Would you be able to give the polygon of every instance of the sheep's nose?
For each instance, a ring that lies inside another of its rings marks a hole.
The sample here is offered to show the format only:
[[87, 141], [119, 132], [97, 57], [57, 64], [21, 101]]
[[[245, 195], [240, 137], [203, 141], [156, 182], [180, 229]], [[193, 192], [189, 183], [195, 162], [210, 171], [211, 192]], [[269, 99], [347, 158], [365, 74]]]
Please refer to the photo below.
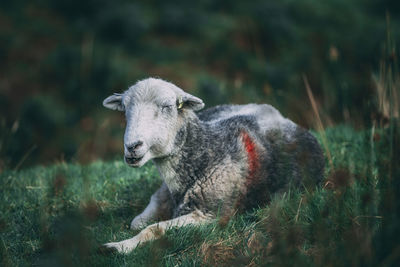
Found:
[[143, 144], [143, 142], [142, 141], [138, 141], [131, 144], [127, 145], [126, 146], [127, 150], [131, 153], [133, 153], [136, 149], [140, 148]]

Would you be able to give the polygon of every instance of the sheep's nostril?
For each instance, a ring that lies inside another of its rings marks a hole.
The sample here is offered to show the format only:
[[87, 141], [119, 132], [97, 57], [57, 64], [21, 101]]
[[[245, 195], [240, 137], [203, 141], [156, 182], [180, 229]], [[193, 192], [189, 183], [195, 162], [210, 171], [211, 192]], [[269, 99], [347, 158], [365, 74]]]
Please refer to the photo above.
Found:
[[132, 153], [137, 149], [141, 147], [143, 144], [143, 142], [142, 141], [138, 141], [136, 142], [135, 142], [127, 146], [126, 146], [128, 151]]
[[133, 148], [136, 149], [142, 146], [143, 144], [143, 142], [142, 141], [138, 141], [133, 144]]

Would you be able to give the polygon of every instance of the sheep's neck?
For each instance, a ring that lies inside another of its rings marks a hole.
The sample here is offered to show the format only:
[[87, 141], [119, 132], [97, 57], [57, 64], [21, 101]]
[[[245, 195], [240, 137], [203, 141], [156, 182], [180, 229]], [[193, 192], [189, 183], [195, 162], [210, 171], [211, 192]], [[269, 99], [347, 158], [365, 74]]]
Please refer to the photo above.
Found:
[[204, 169], [208, 164], [208, 158], [206, 154], [207, 143], [205, 137], [206, 125], [201, 122], [198, 118], [192, 118], [184, 127], [184, 140], [181, 145], [179, 151], [167, 157], [155, 161], [161, 176], [176, 200], [176, 201], [183, 196], [184, 192], [190, 187], [202, 176]]

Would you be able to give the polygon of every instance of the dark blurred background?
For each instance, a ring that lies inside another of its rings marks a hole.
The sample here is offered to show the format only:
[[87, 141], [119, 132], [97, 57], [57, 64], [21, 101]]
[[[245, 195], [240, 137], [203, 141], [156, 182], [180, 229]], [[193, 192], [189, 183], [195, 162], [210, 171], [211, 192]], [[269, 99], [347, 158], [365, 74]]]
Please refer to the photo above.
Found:
[[400, 39], [400, 0], [276, 0], [172, 1], [159, 0], [139, 1], [119, 0], [114, 1], [98, 0], [43, 0], [33, 1], [15, 0], [0, 2], [0, 171], [9, 168], [20, 168], [36, 164], [48, 164], [65, 160], [86, 163], [98, 158], [109, 159], [120, 155], [122, 150], [123, 119], [122, 114], [104, 109], [101, 104], [103, 99], [113, 92], [121, 92], [139, 79], [155, 76], [171, 81], [185, 90], [203, 98], [208, 107], [221, 103], [234, 103], [261, 102], [273, 104], [285, 115], [307, 128], [312, 127], [315, 120], [302, 77], [307, 77], [315, 97], [325, 126], [347, 123], [359, 128], [368, 126], [372, 117], [386, 117], [384, 110], [375, 99], [381, 83], [382, 61], [395, 61], [395, 45], [388, 49], [391, 44]]

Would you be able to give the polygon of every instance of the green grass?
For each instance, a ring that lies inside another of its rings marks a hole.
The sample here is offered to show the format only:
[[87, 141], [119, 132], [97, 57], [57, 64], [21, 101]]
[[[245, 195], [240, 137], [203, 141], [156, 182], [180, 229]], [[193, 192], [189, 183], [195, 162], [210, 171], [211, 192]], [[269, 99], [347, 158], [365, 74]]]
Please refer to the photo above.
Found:
[[103, 255], [95, 253], [97, 248], [102, 243], [128, 238], [137, 233], [128, 229], [131, 219], [145, 207], [151, 195], [161, 183], [154, 166], [150, 163], [139, 169], [128, 168], [121, 161], [107, 162], [95, 162], [87, 166], [63, 163], [48, 167], [37, 167], [20, 171], [6, 171], [0, 174], [0, 266], [44, 265], [49, 266], [67, 266], [71, 265], [104, 266], [239, 266], [279, 265], [316, 266], [376, 265], [391, 266], [399, 260], [399, 204], [397, 166], [394, 160], [398, 159], [396, 149], [388, 149], [399, 144], [395, 129], [393, 134], [381, 129], [372, 135], [371, 131], [358, 132], [348, 127], [342, 126], [328, 129], [326, 133], [329, 148], [333, 161], [333, 169], [328, 165], [326, 179], [321, 187], [302, 190], [293, 190], [275, 197], [268, 206], [234, 216], [228, 220], [221, 218], [210, 224], [199, 227], [186, 227], [168, 230], [165, 237], [142, 246], [129, 255]]

